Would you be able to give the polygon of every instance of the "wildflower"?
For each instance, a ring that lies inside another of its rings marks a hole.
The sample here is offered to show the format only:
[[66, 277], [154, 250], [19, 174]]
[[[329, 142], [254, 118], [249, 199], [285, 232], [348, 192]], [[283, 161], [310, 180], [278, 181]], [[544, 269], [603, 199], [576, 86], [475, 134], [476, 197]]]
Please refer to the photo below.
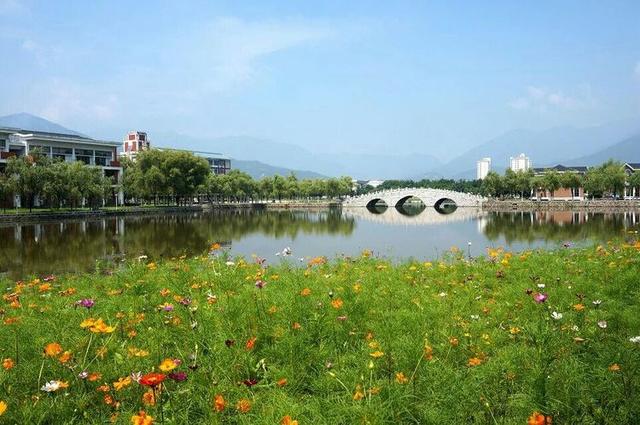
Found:
[[166, 312], [170, 312], [174, 310], [174, 306], [172, 304], [168, 303], [165, 303], [158, 306], [158, 309]]
[[608, 324], [607, 325], [607, 321], [603, 320], [597, 322], [598, 327], [602, 329], [606, 329]]
[[164, 374], [158, 373], [152, 373], [154, 372], [143, 375], [138, 382], [142, 385], [150, 386], [151, 387], [155, 387], [162, 383], [164, 380], [166, 376]]
[[551, 424], [552, 420], [551, 416], [546, 416], [538, 412], [534, 412], [528, 419], [527, 425], [544, 425]]
[[2, 365], [5, 370], [9, 370], [13, 368], [14, 366], [14, 361], [10, 358], [5, 358], [2, 363]]
[[278, 388], [279, 387], [284, 387], [288, 382], [286, 378], [282, 378], [277, 381]]
[[620, 371], [621, 368], [620, 367], [616, 362], [608, 367], [608, 370], [614, 372]]
[[221, 394], [217, 394], [214, 398], [214, 408], [216, 412], [221, 412], [225, 409], [226, 405], [226, 404], [225, 400]]
[[78, 374], [78, 378], [81, 379], [88, 379], [86, 378], [90, 375], [89, 374], [86, 370], [84, 371], [83, 371]]
[[148, 390], [143, 394], [142, 399], [143, 404], [150, 406], [154, 406], [156, 402], [154, 393], [152, 390]]
[[113, 382], [113, 386], [116, 391], [119, 391], [132, 383], [132, 379], [131, 378], [127, 376], [128, 377], [119, 378], [117, 382]]
[[543, 303], [547, 300], [548, 296], [548, 294], [544, 293], [536, 293], [533, 297], [534, 301], [537, 303]]
[[177, 382], [182, 382], [187, 380], [187, 374], [188, 373], [180, 371], [182, 372], [173, 372], [168, 374], [169, 378]]
[[250, 388], [258, 383], [258, 380], [254, 378], [250, 378], [252, 379], [247, 379], [243, 381], [243, 384], [248, 387]]
[[472, 315], [469, 317], [473, 320], [479, 320], [479, 315]]
[[85, 308], [89, 309], [95, 305], [95, 301], [92, 299], [81, 299], [75, 303], [75, 306], [85, 307]]
[[128, 355], [131, 357], [145, 357], [149, 355], [149, 352], [144, 350], [133, 347], [129, 347], [128, 350]]
[[0, 416], [2, 416], [6, 411], [8, 407], [6, 402], [2, 401], [0, 401]]
[[147, 415], [145, 411], [139, 411], [139, 413], [138, 414], [131, 417], [131, 421], [132, 425], [151, 425], [155, 422], [154, 421], [153, 417]]
[[255, 343], [257, 339], [256, 337], [251, 337], [246, 343], [246, 349], [249, 350], [253, 350], [255, 345]]
[[283, 417], [280, 423], [282, 425], [298, 425], [298, 421], [297, 420], [293, 420], [289, 415], [287, 415]]
[[547, 286], [546, 285], [541, 283], [542, 284], [537, 284], [537, 286], [538, 288], [543, 289]]
[[47, 392], [54, 392], [60, 389], [66, 388], [70, 385], [66, 382], [62, 381], [53, 380], [48, 382], [43, 386], [42, 385], [41, 390]]
[[584, 310], [585, 308], [584, 304], [580, 303], [573, 305], [574, 310], [578, 311], [579, 312]]
[[294, 330], [298, 330], [302, 328], [301, 327], [300, 323], [296, 322], [295, 321], [292, 325], [292, 329]]
[[232, 261], [227, 261], [225, 264], [230, 267], [233, 266], [235, 266], [235, 263]]
[[551, 317], [555, 320], [559, 320], [562, 319], [563, 316], [562, 313], [561, 313], [554, 311], [551, 313]]
[[305, 288], [301, 290], [300, 295], [303, 296], [309, 296], [311, 294], [311, 290], [309, 288]]
[[95, 333], [111, 333], [115, 331], [115, 327], [110, 326], [106, 325], [102, 319], [98, 319], [88, 318], [81, 322], [80, 327], [84, 329], [84, 328], [88, 328], [89, 331]]
[[640, 344], [640, 336], [634, 336], [636, 337], [632, 337], [628, 340], [631, 342], [636, 344]]
[[220, 244], [216, 242], [217, 243], [212, 244], [210, 248], [210, 251], [215, 251], [220, 249], [221, 248], [221, 244]]
[[352, 397], [354, 401], [358, 401], [364, 398], [365, 396], [364, 391], [363, 393], [361, 385], [358, 384], [354, 393], [353, 397]]
[[101, 379], [102, 378], [102, 374], [98, 372], [95, 372], [88, 375], [88, 380], [92, 382], [94, 382]]
[[457, 347], [459, 344], [459, 340], [455, 337], [450, 337], [449, 340], [450, 345], [454, 347]]
[[469, 359], [467, 363], [467, 366], [472, 367], [479, 366], [481, 363], [482, 365], [482, 360], [480, 358], [476, 357], [473, 357]]
[[45, 355], [50, 357], [54, 357], [60, 354], [63, 350], [60, 344], [56, 343], [50, 343], [45, 346], [45, 347], [44, 351]]
[[511, 335], [515, 335], [521, 332], [521, 329], [517, 327], [511, 327], [510, 329], [510, 333]]
[[403, 372], [399, 372], [395, 374], [395, 381], [400, 384], [404, 384], [408, 382], [408, 378], [405, 376]]
[[432, 360], [433, 358], [433, 348], [429, 345], [428, 345], [426, 341], [425, 341], [423, 349], [423, 355], [426, 360]]
[[337, 319], [339, 321], [345, 321], [347, 320], [347, 316], [343, 315], [344, 316], [338, 316]]
[[337, 298], [333, 300], [332, 299], [331, 304], [334, 309], [338, 309], [342, 308], [343, 304], [344, 304], [342, 300], [343, 299]]
[[447, 293], [446, 292], [443, 292], [439, 293], [439, 296], [442, 297], [446, 297], [447, 295]]
[[109, 385], [105, 384], [96, 388], [97, 391], [101, 392], [105, 392], [105, 393], [110, 391], [110, 389]]
[[237, 410], [242, 413], [247, 413], [251, 408], [251, 403], [248, 399], [244, 398], [242, 398], [237, 402], [236, 407]]
[[168, 359], [163, 360], [159, 366], [159, 369], [164, 372], [168, 372], [176, 368], [178, 364], [177, 364], [176, 360], [167, 358]]
[[141, 377], [142, 379], [142, 373], [140, 372], [132, 372], [130, 375], [131, 379], [137, 383], [140, 383]]
[[160, 290], [160, 295], [163, 297], [167, 297], [171, 292], [168, 288], [164, 288]]
[[599, 307], [602, 302], [602, 300], [598, 299], [593, 301], [592, 302], [592, 303], [596, 308]]
[[65, 351], [62, 354], [58, 359], [60, 363], [64, 364], [68, 362], [72, 357], [72, 353], [69, 351]]
[[370, 353], [371, 358], [372, 357], [375, 358], [379, 358], [384, 356], [384, 352], [380, 351], [374, 351], [376, 352]]

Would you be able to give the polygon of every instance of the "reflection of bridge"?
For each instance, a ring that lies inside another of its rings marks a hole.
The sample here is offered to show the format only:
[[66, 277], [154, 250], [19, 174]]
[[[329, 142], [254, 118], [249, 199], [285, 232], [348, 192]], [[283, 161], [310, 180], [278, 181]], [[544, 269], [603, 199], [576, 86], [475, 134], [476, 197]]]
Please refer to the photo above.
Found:
[[447, 190], [426, 188], [404, 188], [379, 191], [348, 198], [344, 200], [342, 205], [346, 207], [363, 207], [372, 206], [381, 201], [391, 207], [395, 206], [400, 207], [408, 200], [412, 198], [418, 198], [428, 207], [439, 207], [444, 204], [454, 204], [460, 207], [480, 207], [484, 199], [480, 196], [466, 193]]
[[440, 224], [472, 220], [483, 217], [487, 214], [479, 208], [460, 208], [449, 214], [442, 214], [435, 209], [429, 208], [425, 209], [417, 215], [407, 215], [395, 208], [389, 208], [382, 213], [378, 214], [372, 213], [367, 209], [354, 208], [342, 210], [345, 216], [374, 222], [383, 224], [406, 225], [417, 225]]

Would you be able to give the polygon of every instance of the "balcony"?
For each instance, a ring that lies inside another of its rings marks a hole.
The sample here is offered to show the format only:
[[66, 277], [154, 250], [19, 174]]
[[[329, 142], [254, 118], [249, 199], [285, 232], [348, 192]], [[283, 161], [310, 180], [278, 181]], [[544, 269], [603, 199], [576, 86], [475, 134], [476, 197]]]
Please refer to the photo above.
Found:
[[1, 151], [0, 154], [0, 159], [8, 159], [17, 155], [15, 152], [7, 152]]

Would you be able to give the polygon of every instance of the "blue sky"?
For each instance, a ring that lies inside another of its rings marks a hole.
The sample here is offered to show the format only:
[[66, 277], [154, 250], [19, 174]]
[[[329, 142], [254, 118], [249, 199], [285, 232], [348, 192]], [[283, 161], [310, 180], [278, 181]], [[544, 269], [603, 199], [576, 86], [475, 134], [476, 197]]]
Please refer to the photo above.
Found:
[[427, 1], [133, 1], [56, 1], [0, 0], [0, 47], [4, 61], [0, 69], [0, 115], [28, 111], [94, 136], [119, 140], [130, 129], [178, 133], [210, 137], [246, 135], [300, 145], [317, 152], [432, 153], [443, 160], [514, 128], [542, 129], [567, 125], [583, 127], [640, 116], [640, 1], [431, 2]]

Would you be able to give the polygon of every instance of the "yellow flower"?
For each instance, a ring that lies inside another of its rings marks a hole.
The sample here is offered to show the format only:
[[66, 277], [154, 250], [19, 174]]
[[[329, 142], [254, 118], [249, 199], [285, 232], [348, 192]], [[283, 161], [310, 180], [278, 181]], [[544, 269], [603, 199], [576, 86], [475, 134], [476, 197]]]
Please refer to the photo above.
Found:
[[117, 380], [119, 381], [113, 382], [113, 386], [116, 391], [118, 391], [124, 388], [132, 383], [132, 382], [131, 378], [127, 376], [128, 377], [120, 378]]
[[152, 390], [149, 390], [143, 394], [142, 399], [143, 404], [152, 406], [155, 405], [155, 396]]
[[311, 290], [308, 288], [304, 288], [300, 293], [301, 296], [309, 296], [311, 294]]
[[515, 335], [521, 332], [521, 329], [517, 327], [511, 327], [510, 330], [510, 334]]
[[361, 385], [357, 385], [356, 389], [354, 393], [353, 398], [354, 401], [358, 401], [364, 398], [365, 396], [364, 391], [363, 393]]
[[140, 411], [138, 414], [131, 417], [131, 421], [132, 425], [152, 425], [154, 422], [153, 417], [147, 415], [144, 411]]
[[168, 358], [163, 360], [159, 366], [159, 369], [163, 371], [164, 372], [168, 372], [176, 368], [177, 366], [176, 362], [172, 359]]
[[384, 352], [378, 351], [374, 351], [376, 352], [370, 353], [371, 358], [372, 357], [375, 358], [379, 358], [383, 356], [384, 356]]
[[395, 374], [395, 381], [400, 384], [404, 384], [408, 382], [408, 378], [405, 376], [403, 372], [399, 372]]
[[481, 359], [477, 357], [474, 357], [469, 359], [467, 364], [469, 367], [473, 367], [478, 366], [483, 363]]
[[572, 307], [577, 311], [582, 311], [586, 308], [585, 307], [583, 304], [579, 303], [580, 304], [576, 304]]
[[8, 407], [6, 402], [2, 401], [0, 401], [0, 416], [2, 416], [6, 411]]
[[616, 372], [621, 370], [621, 368], [617, 363], [613, 363], [615, 364], [610, 365], [608, 369], [609, 371]]

